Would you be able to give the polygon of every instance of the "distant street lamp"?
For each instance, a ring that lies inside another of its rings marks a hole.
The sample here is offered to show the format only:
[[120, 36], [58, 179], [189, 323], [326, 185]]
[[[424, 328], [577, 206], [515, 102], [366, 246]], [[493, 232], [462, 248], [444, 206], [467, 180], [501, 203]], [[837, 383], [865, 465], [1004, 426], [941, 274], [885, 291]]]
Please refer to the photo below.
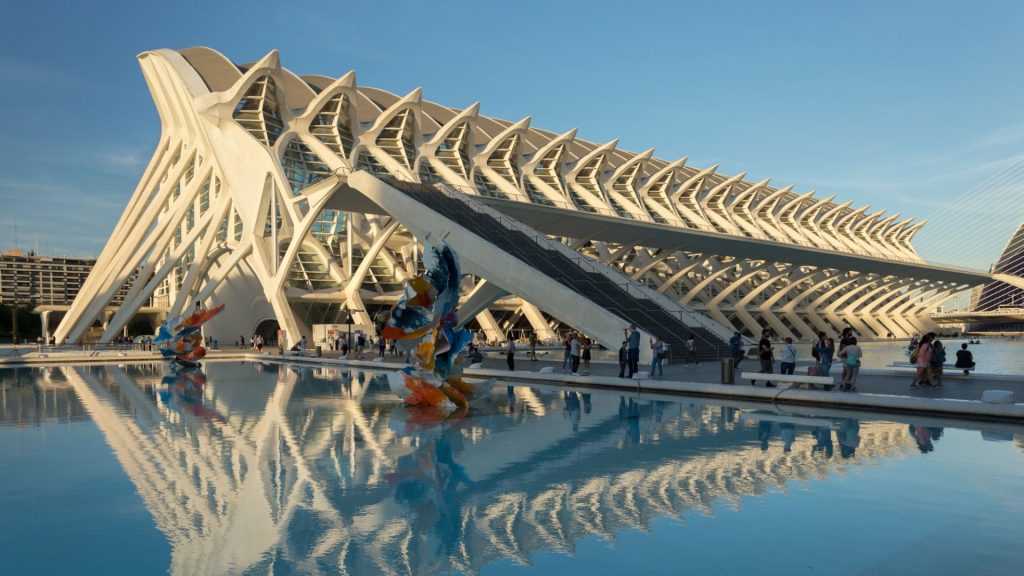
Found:
[[348, 357], [351, 358], [354, 346], [352, 339], [352, 312], [361, 312], [364, 310], [352, 310], [348, 308], [347, 303], [342, 310], [345, 314], [345, 323], [347, 327], [347, 333]]

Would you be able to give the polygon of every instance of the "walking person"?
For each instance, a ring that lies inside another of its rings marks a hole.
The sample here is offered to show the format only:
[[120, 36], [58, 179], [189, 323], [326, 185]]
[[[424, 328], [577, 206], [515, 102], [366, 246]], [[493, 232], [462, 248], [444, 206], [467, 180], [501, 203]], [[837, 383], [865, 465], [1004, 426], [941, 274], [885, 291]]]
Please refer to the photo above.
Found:
[[573, 334], [570, 343], [570, 360], [571, 364], [570, 367], [572, 376], [577, 374], [581, 358], [581, 350], [582, 346], [576, 334]]
[[659, 377], [663, 376], [663, 367], [662, 363], [664, 358], [665, 350], [665, 343], [658, 337], [656, 337], [649, 342], [652, 350], [652, 362], [650, 370], [650, 376], [653, 378], [657, 369]]
[[863, 352], [861, 348], [857, 343], [857, 338], [851, 336], [848, 344], [840, 353], [840, 357], [844, 359], [843, 363], [845, 368], [844, 373], [843, 383], [840, 390], [849, 391], [856, 391], [856, 383], [861, 365], [861, 361], [863, 357]]
[[245, 339], [244, 335], [240, 335], [239, 346], [240, 348], [244, 348], [245, 346], [246, 339]]
[[514, 339], [511, 332], [508, 335], [505, 348], [507, 365], [509, 371], [515, 371], [515, 357], [516, 347]]
[[691, 332], [685, 344], [686, 346], [686, 353], [684, 361], [684, 364], [688, 364], [692, 360], [696, 366], [700, 365], [699, 361], [697, 358], [696, 344], [694, 335]]
[[943, 374], [944, 364], [946, 360], [946, 352], [944, 347], [940, 340], [934, 340], [932, 343], [932, 354], [929, 365], [932, 377], [932, 386], [939, 389], [942, 385], [941, 380]]
[[618, 352], [619, 370], [618, 378], [625, 378], [625, 371], [629, 360], [629, 356], [627, 347], [627, 343], [624, 339]]
[[387, 340], [382, 337], [378, 338], [378, 357], [384, 360], [387, 349]]
[[591, 350], [592, 348], [592, 339], [586, 338], [583, 343], [583, 346], [581, 358], [583, 362], [584, 372], [585, 375], [590, 375]]
[[743, 349], [743, 340], [741, 334], [737, 331], [735, 331], [733, 336], [729, 340], [731, 356], [732, 356], [734, 368], [738, 367], [744, 356]]
[[361, 359], [363, 354], [364, 349], [366, 345], [366, 339], [363, 333], [359, 332], [357, 336], [357, 356], [356, 354], [357, 359]]
[[975, 367], [975, 363], [973, 359], [973, 354], [968, 349], [968, 344], [964, 343], [961, 345], [961, 349], [956, 352], [956, 359], [955, 367], [963, 370], [963, 375], [969, 375], [971, 369]]
[[532, 332], [529, 338], [529, 349], [530, 357], [531, 361], [537, 361], [536, 348], [537, 348], [538, 340], [536, 333]]
[[780, 373], [786, 375], [790, 375], [794, 374], [796, 363], [797, 352], [791, 337], [786, 337], [780, 354]]
[[629, 356], [629, 371], [627, 377], [632, 378], [634, 374], [638, 372], [639, 368], [639, 359], [640, 335], [635, 324], [631, 324], [626, 331], [627, 339], [627, 344]]
[[924, 386], [923, 380], [927, 380], [929, 386], [933, 386], [930, 369], [930, 364], [932, 353], [931, 342], [934, 337], [934, 333], [928, 333], [921, 338], [920, 342], [910, 358], [911, 362], [915, 364], [917, 369], [911, 385], [911, 389], [918, 389], [919, 385]]

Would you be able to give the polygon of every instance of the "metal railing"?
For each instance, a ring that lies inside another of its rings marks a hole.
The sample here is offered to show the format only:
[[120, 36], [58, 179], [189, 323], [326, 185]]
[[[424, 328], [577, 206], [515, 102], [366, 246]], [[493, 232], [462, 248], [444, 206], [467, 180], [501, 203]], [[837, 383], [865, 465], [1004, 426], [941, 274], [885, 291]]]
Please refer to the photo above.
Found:
[[[484, 194], [477, 187], [454, 184], [439, 177], [425, 180], [416, 178], [410, 172], [403, 170], [396, 170], [391, 175], [397, 179], [413, 183], [438, 184], [461, 192], [467, 196], [485, 198], [490, 202], [544, 206], [585, 214], [591, 214], [625, 221], [640, 222], [653, 225], [661, 225], [709, 234], [734, 238], [747, 238], [784, 246], [796, 245], [825, 254], [850, 253], [882, 262], [893, 261], [962, 273], [989, 275], [985, 270], [926, 261], [921, 257], [895, 254], [880, 255], [874, 251], [851, 244], [840, 250], [834, 247], [788, 236], [784, 241], [760, 231], [756, 232], [738, 228], [728, 228], [695, 222], [674, 217], [666, 217], [660, 214], [656, 217], [652, 216], [645, 210], [644, 214], [639, 215], [631, 213], [635, 218], [623, 217], [611, 208], [603, 207], [595, 207], [588, 204], [586, 208], [581, 208], [569, 201], [545, 198], [545, 203], [530, 202], [521, 199], [503, 198]], [[892, 246], [885, 246], [890, 250], [900, 249]]]
[[[444, 196], [496, 221], [506, 229], [524, 235], [539, 247], [554, 251], [584, 272], [603, 276], [613, 285], [634, 298], [651, 301], [663, 312], [681, 325], [691, 329], [691, 334], [706, 346], [714, 350], [719, 357], [722, 353], [723, 342], [711, 341], [697, 330], [702, 329], [726, 342], [732, 333], [724, 327], [694, 311], [689, 310], [645, 285], [629, 278], [610, 267], [596, 262], [572, 249], [478, 201], [475, 197], [457, 189], [445, 181], [424, 183], [408, 181], [410, 184], [427, 185]], [[618, 308], [617, 312], [638, 317], [646, 316], [647, 310], [623, 307]], [[672, 327], [651, 320], [668, 333], [673, 333]], [[603, 289], [588, 280], [583, 280], [592, 290], [599, 291]], [[401, 189], [405, 184], [394, 178], [392, 183]]]

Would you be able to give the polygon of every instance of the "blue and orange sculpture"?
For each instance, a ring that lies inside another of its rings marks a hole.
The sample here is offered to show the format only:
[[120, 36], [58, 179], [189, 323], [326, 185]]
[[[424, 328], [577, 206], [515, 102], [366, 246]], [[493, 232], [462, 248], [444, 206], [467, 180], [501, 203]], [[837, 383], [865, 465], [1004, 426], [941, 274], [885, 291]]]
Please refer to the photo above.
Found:
[[154, 344], [159, 346], [159, 350], [163, 357], [181, 366], [190, 367], [198, 366], [201, 359], [205, 357], [207, 351], [203, 344], [203, 338], [200, 332], [201, 326], [224, 310], [225, 304], [213, 308], [197, 310], [191, 314], [167, 320], [159, 327], [157, 336], [153, 339]]
[[478, 384], [472, 384], [462, 379], [461, 358], [459, 354], [472, 339], [472, 335], [464, 329], [459, 329], [456, 308], [458, 303], [461, 274], [457, 256], [450, 247], [442, 243], [441, 248], [425, 242], [423, 258], [425, 273], [408, 281], [402, 298], [392, 307], [389, 318], [381, 333], [381, 337], [395, 340], [399, 349], [413, 352], [415, 365], [388, 375], [389, 386], [407, 405], [434, 408], [447, 413], [459, 408], [465, 408], [474, 395], [478, 394]]

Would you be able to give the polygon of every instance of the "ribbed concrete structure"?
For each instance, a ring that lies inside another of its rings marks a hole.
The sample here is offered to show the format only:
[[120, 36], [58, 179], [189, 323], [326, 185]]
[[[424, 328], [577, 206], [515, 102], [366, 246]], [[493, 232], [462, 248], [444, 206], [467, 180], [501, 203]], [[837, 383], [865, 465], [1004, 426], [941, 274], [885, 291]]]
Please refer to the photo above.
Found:
[[[297, 76], [281, 66], [276, 51], [253, 63], [238, 65], [208, 48], [144, 52], [139, 59], [161, 118], [163, 132], [155, 154], [93, 273], [55, 335], [77, 341], [100, 316], [109, 299], [138, 271], [125, 304], [105, 325], [104, 340], [112, 339], [139, 308], [149, 302], [173, 315], [199, 299], [231, 302], [227, 312], [210, 325], [210, 333], [224, 341], [253, 332], [265, 319], [279, 322], [293, 342], [316, 322], [337, 321], [340, 306], [355, 310], [355, 323], [370, 324], [375, 311], [394, 302], [404, 281], [418, 270], [418, 244], [404, 225], [346, 183], [354, 173], [432, 183], [485, 204], [656, 291], [689, 314], [706, 314], [711, 332], [725, 334], [734, 327], [752, 335], [769, 326], [781, 336], [809, 338], [820, 329], [832, 334], [848, 324], [865, 336], [905, 335], [931, 327], [927, 314], [959, 290], [988, 281], [986, 273], [929, 264], [918, 256], [910, 242], [925, 222], [842, 201], [718, 172], [718, 167], [692, 167], [685, 160], [658, 159], [652, 150], [636, 153], [578, 138], [576, 129], [559, 135], [532, 127], [529, 118], [516, 121], [481, 116], [478, 104], [459, 110], [424, 100], [419, 89], [404, 96], [357, 85], [353, 71], [338, 78]], [[542, 309], [525, 297], [497, 292], [475, 320], [494, 338], [513, 328], [529, 328], [547, 337], [564, 324], [586, 329], [580, 318], [560, 317], [562, 310]], [[488, 278], [467, 278], [467, 294], [481, 291]]]

